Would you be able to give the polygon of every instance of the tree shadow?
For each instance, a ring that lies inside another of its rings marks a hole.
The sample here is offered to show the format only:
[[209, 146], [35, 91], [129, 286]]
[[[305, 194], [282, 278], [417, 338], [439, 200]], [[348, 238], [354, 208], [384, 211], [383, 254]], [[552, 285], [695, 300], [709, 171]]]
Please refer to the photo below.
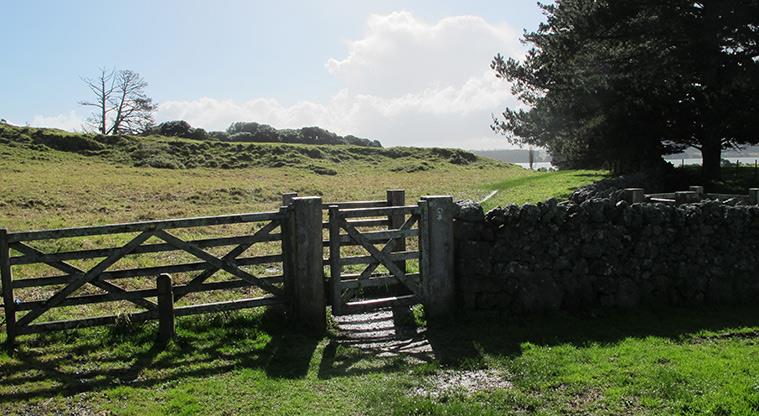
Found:
[[329, 337], [320, 356], [318, 346], [325, 339], [300, 335], [278, 315], [271, 313], [241, 313], [179, 319], [176, 340], [164, 347], [155, 341], [156, 327], [150, 323], [131, 328], [86, 329], [22, 339], [13, 357], [0, 359], [0, 403], [12, 402], [114, 388], [118, 386], [147, 387], [192, 377], [208, 377], [244, 368], [263, 370], [269, 378], [300, 379], [306, 377], [312, 362], [318, 360], [317, 376], [322, 379], [368, 374], [406, 371], [416, 363], [433, 363], [445, 366], [465, 368], [483, 366], [487, 355], [515, 357], [520, 356], [525, 343], [541, 346], [572, 345], [579, 347], [591, 345], [612, 345], [628, 338], [658, 337], [685, 343], [704, 337], [758, 337], [757, 333], [738, 333], [731, 329], [743, 327], [759, 327], [759, 306], [726, 308], [637, 310], [633, 311], [606, 311], [600, 316], [557, 315], [531, 319], [507, 319], [499, 317], [461, 317], [444, 322], [434, 322], [427, 328], [415, 328], [413, 321], [396, 313], [389, 320], [393, 333], [384, 333], [386, 320], [368, 316], [365, 323], [383, 329], [375, 334], [365, 330], [361, 321], [354, 321], [353, 332], [343, 330]]
[[[678, 343], [692, 342], [698, 337], [741, 337], [741, 333], [733, 333], [731, 329], [746, 327], [759, 327], [759, 306], [748, 305], [736, 307], [672, 308], [626, 310], [611, 310], [599, 311], [600, 315], [584, 315], [559, 314], [529, 319], [512, 319], [501, 317], [464, 317], [433, 325], [426, 332], [437, 361], [444, 366], [469, 366], [481, 363], [485, 354], [515, 357], [521, 355], [523, 344], [528, 343], [538, 346], [572, 345], [576, 347], [584, 347], [592, 345], [613, 345], [629, 338], [643, 339], [649, 337], [665, 338]], [[707, 335], [698, 335], [706, 332], [713, 334]]]
[[120, 386], [146, 387], [191, 377], [207, 377], [242, 368], [262, 369], [270, 378], [300, 378], [306, 375], [312, 357], [320, 339], [298, 335], [283, 318], [271, 312], [209, 315], [209, 317], [178, 320], [177, 337], [169, 345], [157, 341], [155, 323], [142, 324], [127, 328], [91, 328], [44, 335], [21, 339], [11, 358], [0, 360], [0, 403], [20, 401], [108, 389]]

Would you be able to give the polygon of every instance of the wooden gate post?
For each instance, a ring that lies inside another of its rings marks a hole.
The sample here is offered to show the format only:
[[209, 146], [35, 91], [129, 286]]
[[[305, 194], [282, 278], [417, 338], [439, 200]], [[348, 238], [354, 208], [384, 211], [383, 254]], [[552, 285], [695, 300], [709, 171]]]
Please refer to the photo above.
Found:
[[425, 313], [431, 318], [437, 318], [451, 316], [455, 310], [454, 240], [453, 228], [454, 206], [452, 196], [426, 196], [422, 198], [427, 204], [427, 218], [424, 219], [427, 227], [426, 232], [426, 243], [424, 249], [425, 265], [427, 269], [423, 276]]
[[282, 194], [282, 206], [288, 206], [292, 203], [294, 198], [298, 196], [298, 192], [289, 192], [291, 193], [286, 193]]
[[[391, 207], [396, 206], [405, 206], [405, 190], [401, 189], [396, 189], [394, 190], [387, 190], [387, 206]], [[402, 213], [388, 215], [389, 229], [398, 229], [405, 223], [405, 215]], [[406, 251], [406, 243], [405, 238], [402, 238], [393, 242], [392, 251]], [[397, 262], [396, 263], [402, 272], [407, 272], [405, 259]]]
[[10, 349], [15, 341], [16, 329], [16, 324], [15, 303], [13, 293], [11, 268], [10, 263], [10, 252], [8, 238], [8, 233], [6, 229], [0, 229], [0, 273], [2, 288], [2, 296], [3, 300], [6, 330], [7, 336], [7, 345]]
[[750, 203], [755, 205], [759, 204], [759, 188], [750, 188], [748, 191], [749, 199]]
[[311, 333], [320, 334], [326, 330], [326, 305], [324, 285], [322, 231], [322, 201], [320, 197], [297, 197], [293, 199], [293, 214], [290, 232], [294, 249], [292, 255], [293, 267], [293, 274], [287, 277], [292, 279], [291, 302], [294, 319]]
[[165, 343], [169, 342], [175, 335], [175, 324], [174, 299], [172, 279], [169, 274], [164, 273], [159, 275], [157, 279], [158, 302], [159, 334], [158, 338], [160, 342]]
[[700, 201], [703, 199], [704, 195], [704, 187], [702, 186], [689, 186], [689, 190], [697, 193], [698, 197], [699, 202]]
[[700, 198], [696, 191], [676, 191], [675, 194], [675, 202], [677, 205], [698, 202]]

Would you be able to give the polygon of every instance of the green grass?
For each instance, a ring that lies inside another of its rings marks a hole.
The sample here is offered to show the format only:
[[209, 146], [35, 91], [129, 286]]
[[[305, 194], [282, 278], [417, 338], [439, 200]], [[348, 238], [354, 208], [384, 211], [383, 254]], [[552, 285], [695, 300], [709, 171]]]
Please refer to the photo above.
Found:
[[514, 176], [488, 185], [488, 189], [498, 191], [498, 193], [483, 204], [486, 210], [498, 206], [504, 206], [510, 204], [536, 203], [550, 198], [565, 199], [576, 189], [590, 183], [606, 178], [608, 175], [605, 171], [575, 170], [571, 171], [547, 172], [538, 172], [527, 175]]
[[[553, 358], [556, 344], [542, 344], [520, 326], [457, 324], [445, 332], [429, 330], [437, 358], [419, 365], [406, 358], [382, 358], [338, 343], [333, 336], [316, 339], [295, 335], [273, 312], [254, 311], [179, 319], [178, 339], [164, 349], [154, 343], [156, 323], [99, 328], [20, 338], [17, 353], [0, 356], [0, 414], [90, 413], [101, 414], [395, 414], [419, 413], [460, 414], [497, 409], [526, 413], [530, 409], [553, 414], [571, 401], [571, 393], [581, 387], [565, 374], [557, 379], [571, 387], [556, 388], [549, 372], [563, 367], [539, 364]], [[325, 201], [383, 199], [386, 188], [406, 188], [408, 203], [426, 194], [450, 194], [459, 199], [480, 200], [493, 189], [504, 189], [494, 202], [534, 202], [544, 198], [566, 196], [570, 190], [603, 176], [602, 172], [535, 173], [515, 166], [467, 156], [465, 152], [442, 149], [373, 149], [339, 146], [216, 144], [160, 137], [108, 139], [5, 126], [0, 133], [0, 225], [13, 231], [277, 209], [283, 192], [322, 196]], [[448, 396], [433, 400], [409, 397], [408, 393], [448, 366], [455, 368], [490, 367], [513, 379], [516, 388], [468, 397]], [[126, 236], [72, 239], [59, 243], [34, 243], [47, 251], [91, 248], [122, 243]], [[44, 319], [66, 319], [76, 316], [129, 311], [118, 303], [113, 310], [100, 305], [56, 309]], [[168, 259], [173, 262], [192, 260], [171, 253], [154, 256], [134, 256], [116, 267], [152, 266]], [[200, 237], [249, 230], [226, 227], [185, 232], [182, 237]], [[50, 275], [51, 269], [35, 266], [14, 268], [15, 278]], [[50, 290], [32, 290], [18, 294], [26, 300], [47, 298]], [[150, 287], [134, 278], [118, 282], [129, 289]], [[721, 343], [742, 352], [744, 340], [719, 339]], [[581, 355], [585, 347], [572, 338], [563, 343]], [[672, 342], [668, 336], [647, 341], [643, 348]], [[422, 311], [416, 308], [410, 320], [419, 325], [426, 323]], [[618, 346], [605, 343], [598, 359]], [[226, 294], [235, 297], [256, 295], [243, 290]], [[615, 380], [603, 380], [603, 388], [616, 388]], [[255, 245], [255, 256], [273, 248]], [[570, 321], [564, 325], [586, 326], [599, 324]], [[653, 409], [669, 408], [668, 402], [651, 405]], [[191, 301], [215, 301], [223, 298], [201, 297]], [[523, 342], [534, 344], [536, 348], [522, 349]], [[175, 282], [191, 277], [176, 274]], [[581, 370], [566, 367], [567, 375]], [[75, 262], [81, 268], [93, 263]]]
[[[616, 312], [596, 318], [549, 317], [527, 321], [482, 320], [454, 322], [427, 332], [436, 358], [425, 364], [402, 357], [378, 358], [376, 354], [342, 345], [332, 337], [316, 338], [295, 335], [275, 313], [259, 311], [179, 319], [177, 340], [163, 348], [154, 343], [155, 324], [82, 330], [25, 338], [14, 356], [0, 355], [0, 410], [4, 414], [47, 414], [72, 413], [134, 415], [173, 414], [247, 414], [280, 415], [301, 414], [432, 415], [571, 414], [616, 415], [620, 414], [753, 415], [759, 412], [759, 309], [755, 307], [700, 311], [673, 309], [643, 312]], [[452, 389], [435, 398], [414, 396], [413, 392], [444, 371], [470, 371], [484, 368], [510, 381], [514, 386], [468, 394]]]

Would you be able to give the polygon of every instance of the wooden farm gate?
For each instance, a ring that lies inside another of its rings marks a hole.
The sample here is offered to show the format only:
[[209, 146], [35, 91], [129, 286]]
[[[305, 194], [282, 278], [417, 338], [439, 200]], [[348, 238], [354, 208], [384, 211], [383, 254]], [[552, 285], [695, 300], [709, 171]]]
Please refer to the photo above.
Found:
[[[284, 246], [282, 229], [288, 212], [284, 210], [270, 212], [145, 222], [12, 233], [0, 229], [0, 267], [6, 326], [9, 343], [18, 335], [107, 324], [123, 319], [133, 322], [157, 319], [171, 323], [168, 335], [173, 331], [173, 317], [286, 303], [284, 250], [274, 254], [241, 256], [257, 244], [271, 242]], [[40, 317], [60, 308], [103, 303], [124, 300], [139, 309], [125, 315], [88, 316], [78, 319], [40, 321]], [[173, 303], [193, 293], [246, 288], [256, 288], [264, 295], [256, 297], [173, 307]], [[247, 225], [248, 234], [201, 239], [179, 238], [178, 230], [191, 234], [195, 227]], [[114, 247], [43, 252], [42, 247], [76, 247], [76, 239], [84, 237], [125, 242]], [[111, 267], [118, 263], [139, 264], [139, 256], [170, 251], [169, 264], [147, 267]], [[12, 278], [12, 269], [24, 265], [35, 265], [54, 269], [59, 274]], [[280, 275], [260, 277], [243, 268], [266, 264], [279, 264]], [[173, 285], [167, 273], [189, 273], [194, 273], [181, 284]], [[46, 293], [42, 299], [26, 300], [30, 289]], [[225, 271], [232, 279], [209, 281], [219, 271]], [[191, 256], [195, 261], [177, 261], [177, 252]], [[213, 248], [224, 250], [224, 255], [208, 252]], [[86, 267], [74, 265], [71, 261], [86, 264]], [[131, 285], [118, 284], [128, 279]], [[253, 232], [254, 224], [259, 227]]]
[[[172, 338], [175, 316], [284, 304], [288, 315], [308, 331], [321, 332], [326, 328], [325, 308], [330, 298], [334, 314], [354, 313], [387, 306], [423, 303], [428, 317], [453, 312], [453, 202], [450, 196], [424, 197], [415, 205], [406, 205], [403, 190], [388, 191], [387, 200], [347, 202], [323, 205], [320, 197], [298, 197], [294, 194], [283, 194], [283, 204], [279, 211], [35, 231], [11, 232], [0, 228], [0, 272], [7, 341], [12, 345], [16, 336], [20, 335], [116, 323], [123, 320], [131, 322], [158, 320], [160, 339]], [[392, 296], [381, 296], [371, 289], [391, 288]], [[118, 305], [116, 314], [108, 312], [113, 301]], [[325, 280], [325, 266], [331, 276]], [[107, 307], [94, 307], [107, 302]]]

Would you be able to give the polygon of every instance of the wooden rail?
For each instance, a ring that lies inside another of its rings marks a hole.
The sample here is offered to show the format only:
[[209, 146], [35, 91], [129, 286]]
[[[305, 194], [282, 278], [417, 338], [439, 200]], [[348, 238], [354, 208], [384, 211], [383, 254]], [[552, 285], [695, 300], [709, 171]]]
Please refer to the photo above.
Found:
[[[98, 226], [17, 232], [0, 231], [0, 271], [2, 275], [3, 305], [9, 342], [19, 335], [113, 323], [119, 316], [109, 315], [48, 322], [38, 322], [43, 315], [54, 309], [123, 301], [143, 310], [126, 315], [131, 320], [164, 319], [166, 314], [179, 316], [288, 302], [283, 289], [288, 275], [257, 277], [242, 267], [284, 263], [286, 257], [281, 253], [252, 256], [242, 255], [256, 244], [282, 242], [288, 210], [280, 211], [179, 219], [162, 220]], [[108, 236], [114, 234], [126, 234], [127, 242], [121, 246], [78, 250], [67, 250], [49, 253], [29, 244], [43, 239], [55, 245], [56, 241], [72, 238]], [[168, 230], [248, 223], [260, 223], [260, 228], [248, 235], [184, 240]], [[205, 304], [195, 304], [173, 307], [173, 303], [193, 293], [254, 288], [269, 294], [261, 298], [235, 300]], [[156, 266], [112, 269], [115, 264], [129, 256], [165, 252], [191, 254], [198, 262], [176, 261], [176, 255], [168, 256], [169, 263]], [[31, 265], [44, 265], [61, 273], [57, 275], [28, 276], [13, 276], [13, 269]], [[52, 286], [63, 286], [53, 289], [48, 298], [25, 300], [26, 296], [17, 296], [15, 291], [42, 288]], [[184, 273], [197, 272], [186, 283], [173, 284], [168, 273]], [[221, 270], [234, 277], [224, 281], [206, 282]], [[232, 247], [223, 257], [211, 254], [206, 248]], [[119, 279], [139, 278], [136, 289], [134, 281], [130, 287], [116, 284]], [[87, 268], [79, 267], [69, 261], [91, 260], [94, 265]], [[77, 294], [85, 286], [95, 287], [103, 293]], [[145, 243], [156, 238], [163, 241], [155, 243]]]
[[[159, 320], [159, 340], [167, 341], [174, 336], [174, 319], [182, 316], [281, 304], [286, 306], [289, 317], [310, 331], [321, 333], [326, 329], [325, 284], [332, 288], [333, 310], [336, 314], [363, 311], [382, 306], [405, 305], [426, 301], [432, 316], [453, 304], [448, 292], [452, 285], [452, 199], [448, 197], [426, 197], [414, 205], [406, 205], [404, 190], [388, 190], [386, 200], [353, 201], [323, 204], [320, 197], [299, 197], [294, 193], [282, 195], [282, 206], [278, 211], [16, 232], [0, 229], [0, 279], [8, 344], [12, 346], [17, 336], [116, 323], [123, 319], [133, 322]], [[255, 223], [251, 226], [223, 227], [231, 235], [206, 238], [184, 238], [180, 230], [190, 230], [197, 236], [200, 227], [228, 226]], [[187, 295], [213, 291], [231, 291], [245, 288], [244, 292], [226, 294], [223, 301], [203, 303]], [[386, 297], [367, 299], [364, 288], [402, 288]], [[86, 305], [125, 303], [132, 308], [124, 315], [106, 307], [92, 309]], [[88, 238], [92, 240], [121, 241], [103, 246], [70, 248]], [[43, 319], [65, 307], [65, 320]], [[408, 261], [419, 261], [419, 271], [408, 272]], [[257, 245], [268, 245], [260, 255], [250, 249]], [[330, 281], [324, 279], [324, 265], [329, 265]], [[144, 255], [150, 255], [154, 264], [144, 265]], [[276, 269], [258, 273], [266, 265], [274, 265]], [[418, 241], [409, 248], [406, 243], [410, 237]], [[347, 256], [341, 255], [341, 247], [349, 247]], [[330, 238], [323, 239], [324, 228], [328, 230]], [[223, 272], [223, 279], [210, 279]], [[94, 316], [94, 310], [106, 316]], [[325, 208], [329, 218], [324, 222]]]
[[677, 205], [698, 202], [702, 200], [712, 200], [725, 201], [730, 199], [734, 199], [755, 205], [759, 204], [759, 188], [750, 188], [747, 194], [730, 194], [705, 192], [703, 186], [690, 186], [688, 191], [682, 191], [663, 193], [656, 193], [646, 194], [644, 188], [628, 188], [624, 190], [624, 199], [629, 203], [641, 203], [645, 202], [670, 204]]

